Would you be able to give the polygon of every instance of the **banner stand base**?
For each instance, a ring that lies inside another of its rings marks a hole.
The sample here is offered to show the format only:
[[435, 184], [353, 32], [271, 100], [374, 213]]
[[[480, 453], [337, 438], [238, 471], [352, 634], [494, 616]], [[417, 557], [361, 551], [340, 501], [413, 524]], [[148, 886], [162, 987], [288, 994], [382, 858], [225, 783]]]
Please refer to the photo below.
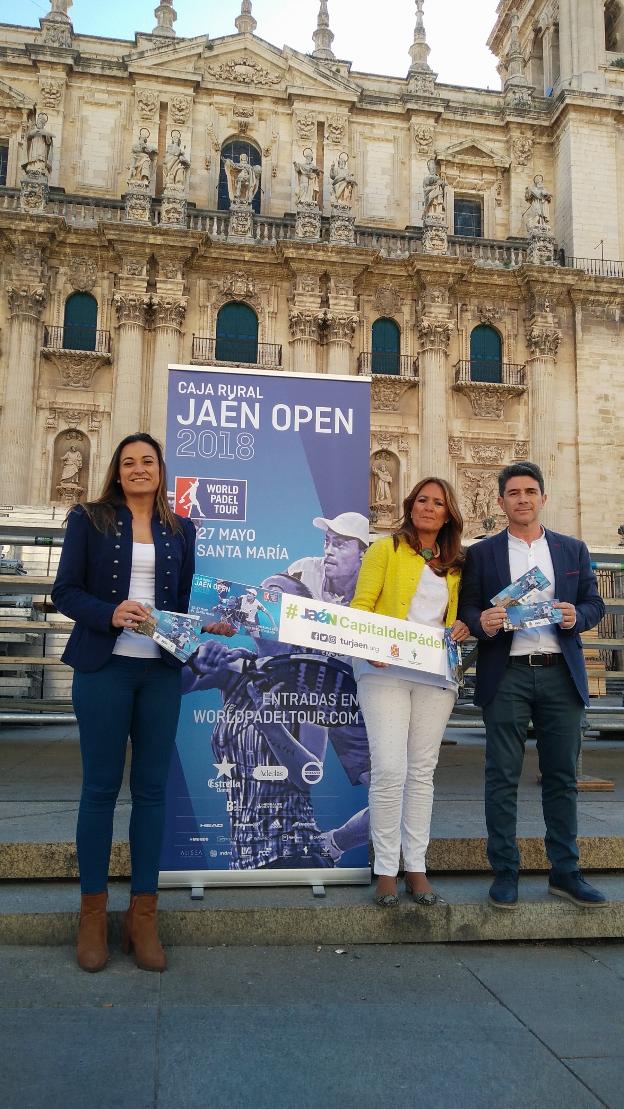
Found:
[[192, 886], [190, 895], [192, 900], [203, 900], [205, 891], [203, 884], [199, 886]]
[[312, 890], [313, 896], [317, 898], [325, 898], [326, 894], [325, 886], [321, 884], [312, 884]]
[[190, 895], [193, 900], [203, 900], [205, 889], [216, 888], [228, 888], [298, 886], [311, 888], [314, 896], [325, 896], [327, 887], [333, 885], [371, 885], [371, 868], [367, 867], [337, 867], [283, 870], [278, 869], [234, 870], [161, 871], [159, 875], [159, 889], [186, 888], [190, 890]]

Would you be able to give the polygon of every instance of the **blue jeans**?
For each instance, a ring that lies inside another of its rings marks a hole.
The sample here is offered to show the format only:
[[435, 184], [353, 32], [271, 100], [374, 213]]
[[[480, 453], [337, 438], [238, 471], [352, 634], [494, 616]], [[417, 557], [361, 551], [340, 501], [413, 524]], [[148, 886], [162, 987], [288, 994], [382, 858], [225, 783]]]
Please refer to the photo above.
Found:
[[79, 726], [83, 776], [76, 839], [82, 893], [102, 893], [107, 887], [115, 805], [122, 782], [128, 738], [132, 745], [130, 780], [132, 807], [129, 834], [133, 893], [156, 893], [165, 813], [165, 790], [180, 708], [180, 670], [169, 666], [159, 659], [140, 659], [113, 655], [106, 665], [93, 673], [74, 672], [72, 698]]
[[531, 720], [535, 730], [542, 783], [542, 808], [546, 827], [545, 846], [552, 869], [568, 873], [578, 869], [576, 765], [580, 748], [583, 706], [565, 661], [548, 668], [533, 668], [510, 660], [493, 700], [482, 709], [486, 728], [485, 808], [488, 835], [488, 858], [492, 869], [518, 871], [520, 859], [516, 840], [517, 790], [521, 773], [528, 725]]

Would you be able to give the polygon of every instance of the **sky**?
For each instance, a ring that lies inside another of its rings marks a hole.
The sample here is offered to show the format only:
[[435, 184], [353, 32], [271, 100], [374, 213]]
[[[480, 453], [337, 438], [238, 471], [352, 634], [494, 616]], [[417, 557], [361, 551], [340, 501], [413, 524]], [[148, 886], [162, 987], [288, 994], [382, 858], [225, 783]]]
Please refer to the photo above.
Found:
[[[408, 52], [413, 39], [415, 16], [415, 0], [329, 0], [330, 25], [335, 35], [333, 49], [337, 58], [351, 61], [355, 70], [406, 77], [410, 61]], [[497, 0], [425, 0], [425, 24], [431, 52], [429, 63], [443, 83], [499, 89], [500, 85], [494, 59], [485, 44], [495, 21]], [[76, 32], [132, 39], [136, 31], [152, 32], [156, 0], [75, 0], [69, 11]], [[318, 0], [253, 0], [253, 14], [258, 23], [256, 34], [279, 47], [286, 44], [306, 54], [313, 49], [312, 37], [319, 8]], [[214, 38], [235, 32], [234, 19], [240, 12], [240, 0], [174, 0], [178, 17], [175, 28], [180, 38], [206, 34]], [[49, 3], [44, 0], [0, 0], [0, 22], [37, 26], [39, 18], [49, 12]]]

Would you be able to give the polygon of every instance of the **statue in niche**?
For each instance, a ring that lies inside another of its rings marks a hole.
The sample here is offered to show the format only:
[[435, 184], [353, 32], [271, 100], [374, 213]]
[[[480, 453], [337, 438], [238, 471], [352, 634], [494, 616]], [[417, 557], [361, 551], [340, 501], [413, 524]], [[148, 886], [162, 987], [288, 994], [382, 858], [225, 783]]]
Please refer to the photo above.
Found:
[[357, 182], [355, 178], [348, 169], [348, 155], [345, 151], [339, 155], [337, 165], [333, 162], [330, 171], [332, 202], [341, 205], [351, 206], [354, 190], [357, 186]]
[[388, 465], [388, 459], [383, 454], [377, 456], [371, 466], [371, 472], [374, 476], [375, 494], [375, 505], [380, 506], [394, 506], [394, 498], [392, 492], [393, 475]]
[[81, 452], [77, 447], [72, 444], [67, 451], [61, 458], [61, 467], [60, 485], [65, 487], [78, 485], [78, 478], [83, 465], [83, 457]]
[[539, 174], [534, 177], [532, 185], [527, 187], [525, 191], [525, 200], [530, 203], [526, 213], [530, 213], [527, 221], [532, 231], [541, 232], [550, 232], [550, 220], [549, 207], [553, 197], [544, 186], [544, 180], [543, 175]]
[[166, 148], [163, 165], [164, 181], [164, 187], [179, 192], [184, 192], [188, 171], [190, 167], [190, 160], [186, 153], [186, 149], [181, 147], [181, 132], [176, 129], [171, 131], [171, 141]]
[[315, 165], [312, 149], [308, 147], [303, 152], [304, 162], [297, 161], [293, 162], [297, 178], [297, 190], [295, 196], [297, 204], [309, 204], [318, 205], [320, 190], [320, 184], [321, 170]]
[[150, 136], [150, 131], [142, 127], [139, 132], [139, 138], [132, 148], [132, 159], [128, 181], [129, 189], [136, 188], [149, 189], [152, 177], [152, 172], [157, 153], [157, 147], [147, 144]]
[[53, 135], [45, 129], [49, 117], [44, 113], [38, 113], [35, 122], [26, 135], [26, 160], [22, 164], [22, 168], [29, 177], [48, 177], [52, 168]]
[[247, 205], [251, 204], [259, 189], [261, 177], [261, 167], [250, 164], [247, 154], [241, 152], [238, 164], [229, 158], [223, 158], [228, 186], [229, 199], [231, 204], [237, 203]]
[[429, 159], [427, 163], [428, 170], [423, 182], [424, 201], [423, 222], [429, 221], [441, 224], [446, 223], [446, 181], [438, 172], [437, 164], [435, 159]]

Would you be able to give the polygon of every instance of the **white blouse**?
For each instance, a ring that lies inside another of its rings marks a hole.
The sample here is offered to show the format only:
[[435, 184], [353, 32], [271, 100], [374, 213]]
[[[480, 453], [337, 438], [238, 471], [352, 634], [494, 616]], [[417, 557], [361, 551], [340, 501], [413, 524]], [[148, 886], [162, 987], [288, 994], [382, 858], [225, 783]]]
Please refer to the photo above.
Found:
[[[133, 542], [132, 565], [128, 599], [155, 605], [155, 548], [153, 543], [141, 543]], [[138, 658], [160, 658], [160, 648], [151, 638], [128, 629], [123, 629], [117, 639], [112, 654]]]
[[436, 627], [444, 628], [449, 599], [446, 577], [436, 575], [429, 566], [425, 564], [417, 588], [412, 598], [406, 619], [414, 622]]

